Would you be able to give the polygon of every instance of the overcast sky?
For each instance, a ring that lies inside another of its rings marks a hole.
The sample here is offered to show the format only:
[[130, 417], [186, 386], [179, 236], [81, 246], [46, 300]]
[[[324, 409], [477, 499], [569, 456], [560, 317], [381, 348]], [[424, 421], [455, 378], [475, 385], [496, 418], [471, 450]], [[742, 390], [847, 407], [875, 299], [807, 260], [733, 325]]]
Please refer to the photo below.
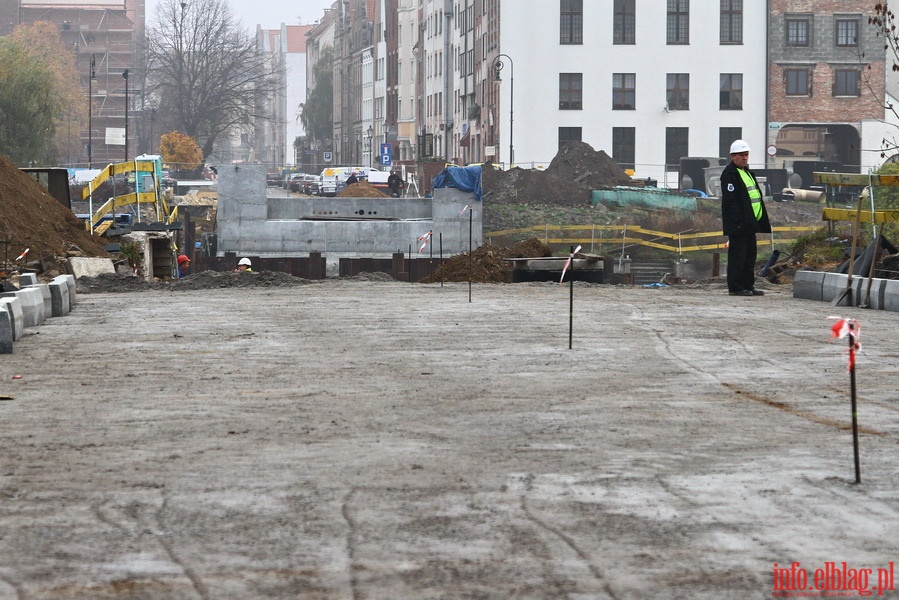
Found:
[[[263, 29], [278, 29], [282, 23], [290, 25], [301, 24], [311, 24], [322, 18], [325, 9], [331, 7], [334, 0], [270, 0], [228, 0], [236, 16], [242, 21], [243, 25], [254, 32], [257, 25], [261, 25]], [[148, 23], [153, 21], [158, 0], [148, 0], [146, 4], [146, 15]]]

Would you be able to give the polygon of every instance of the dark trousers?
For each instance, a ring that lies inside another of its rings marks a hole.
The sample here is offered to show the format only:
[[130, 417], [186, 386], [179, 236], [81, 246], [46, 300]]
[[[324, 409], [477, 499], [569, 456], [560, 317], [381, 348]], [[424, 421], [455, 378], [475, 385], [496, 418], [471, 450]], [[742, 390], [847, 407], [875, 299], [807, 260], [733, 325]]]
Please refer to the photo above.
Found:
[[754, 289], [755, 273], [755, 265], [757, 258], [757, 245], [755, 233], [746, 235], [729, 235], [727, 273], [728, 292], [737, 292]]

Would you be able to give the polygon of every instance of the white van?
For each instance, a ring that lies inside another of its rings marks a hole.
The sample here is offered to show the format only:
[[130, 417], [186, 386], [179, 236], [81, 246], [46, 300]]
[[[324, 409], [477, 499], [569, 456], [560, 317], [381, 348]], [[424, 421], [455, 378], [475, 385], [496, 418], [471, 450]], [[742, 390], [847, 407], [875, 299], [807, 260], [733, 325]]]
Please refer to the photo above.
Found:
[[319, 196], [336, 196], [345, 186], [345, 182], [352, 172], [356, 172], [357, 176], [361, 175], [365, 176], [370, 169], [363, 167], [329, 167], [322, 170], [319, 191]]

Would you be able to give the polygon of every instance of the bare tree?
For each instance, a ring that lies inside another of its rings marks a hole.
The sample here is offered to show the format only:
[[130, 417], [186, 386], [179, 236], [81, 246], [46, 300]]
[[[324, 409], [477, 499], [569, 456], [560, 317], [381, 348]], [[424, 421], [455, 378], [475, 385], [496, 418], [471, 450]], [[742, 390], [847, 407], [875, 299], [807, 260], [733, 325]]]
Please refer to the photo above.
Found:
[[192, 137], [201, 144], [204, 156], [210, 156], [217, 141], [234, 128], [251, 133], [256, 119], [270, 119], [272, 115], [265, 113], [263, 99], [273, 93], [277, 84], [276, 76], [265, 64], [257, 50], [254, 38], [242, 28], [226, 0], [162, 0], [157, 7], [153, 24], [148, 29], [148, 92], [154, 96], [160, 118], [168, 126]]

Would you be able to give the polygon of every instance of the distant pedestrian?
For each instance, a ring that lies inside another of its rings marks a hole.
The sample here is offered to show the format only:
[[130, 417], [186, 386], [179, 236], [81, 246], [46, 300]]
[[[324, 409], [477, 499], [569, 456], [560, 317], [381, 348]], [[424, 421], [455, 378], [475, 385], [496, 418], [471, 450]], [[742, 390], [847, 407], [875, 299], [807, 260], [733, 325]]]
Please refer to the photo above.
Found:
[[771, 226], [758, 183], [748, 166], [750, 147], [744, 140], [735, 140], [730, 147], [731, 162], [725, 167], [720, 177], [721, 191], [721, 208], [723, 232], [728, 238], [727, 283], [729, 294], [739, 296], [762, 296], [764, 292], [755, 289], [755, 265], [757, 258], [757, 233], [771, 233]]
[[178, 278], [186, 277], [189, 273], [190, 267], [190, 259], [186, 255], [182, 254], [177, 257], [178, 273]]
[[347, 179], [345, 183], [348, 186], [352, 184], [358, 183], [358, 178], [355, 172], [351, 172], [350, 176]]
[[404, 184], [403, 180], [397, 172], [393, 170], [387, 180], [387, 183], [391, 196], [396, 198], [400, 197]]

